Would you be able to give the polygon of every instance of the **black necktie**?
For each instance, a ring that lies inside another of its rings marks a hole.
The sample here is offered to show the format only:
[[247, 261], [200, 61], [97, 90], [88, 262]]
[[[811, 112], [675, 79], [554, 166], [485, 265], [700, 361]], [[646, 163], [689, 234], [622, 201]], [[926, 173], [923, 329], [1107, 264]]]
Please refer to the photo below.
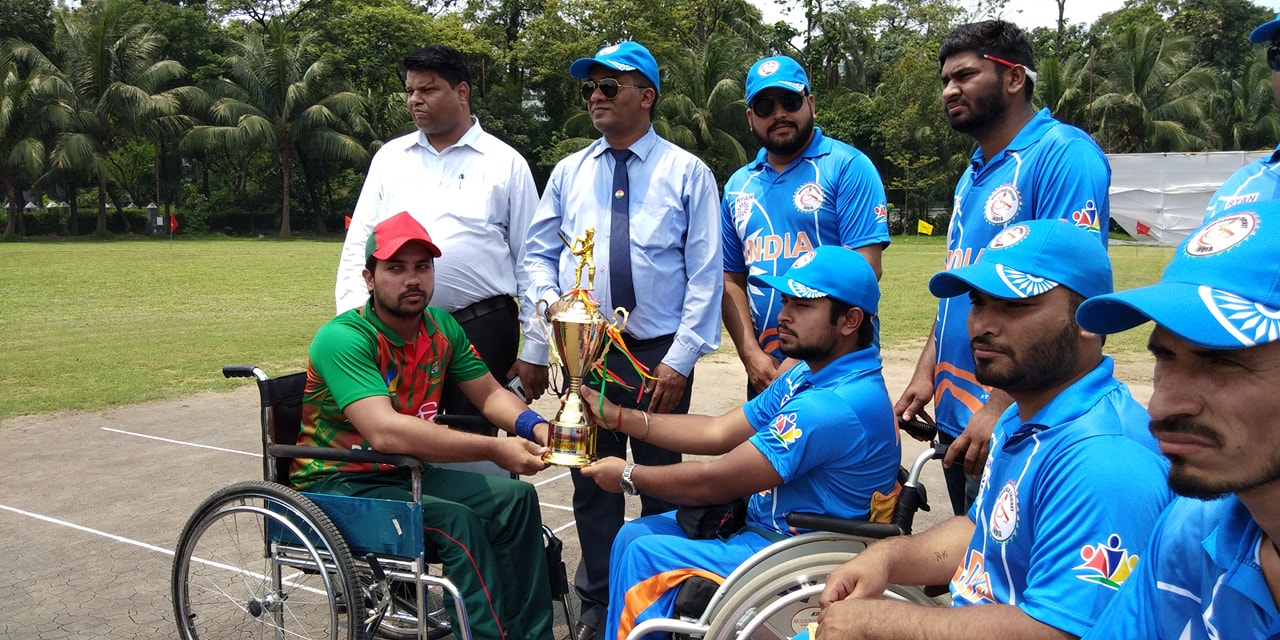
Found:
[[629, 221], [629, 182], [626, 163], [633, 154], [629, 149], [614, 149], [609, 149], [615, 160], [613, 179], [609, 274], [612, 296], [612, 306], [633, 310], [636, 302], [631, 269]]

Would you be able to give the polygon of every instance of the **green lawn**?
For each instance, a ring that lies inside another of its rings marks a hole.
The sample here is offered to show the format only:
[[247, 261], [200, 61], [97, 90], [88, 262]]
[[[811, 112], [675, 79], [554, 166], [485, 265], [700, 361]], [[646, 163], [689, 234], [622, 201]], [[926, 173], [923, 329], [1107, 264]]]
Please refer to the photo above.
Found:
[[[0, 243], [0, 418], [58, 410], [95, 409], [244, 384], [224, 380], [218, 370], [225, 363], [258, 364], [272, 374], [301, 369], [312, 333], [333, 314], [333, 282], [341, 244], [336, 241], [304, 240], [209, 239], [168, 242], [157, 240]], [[882, 344], [887, 348], [918, 348], [934, 317], [935, 302], [924, 286], [943, 260], [943, 238], [897, 237], [883, 260]], [[1111, 249], [1119, 289], [1154, 283], [1171, 254], [1171, 249], [1124, 246]], [[1107, 351], [1138, 359], [1144, 351], [1146, 330], [1141, 328], [1110, 339]]]

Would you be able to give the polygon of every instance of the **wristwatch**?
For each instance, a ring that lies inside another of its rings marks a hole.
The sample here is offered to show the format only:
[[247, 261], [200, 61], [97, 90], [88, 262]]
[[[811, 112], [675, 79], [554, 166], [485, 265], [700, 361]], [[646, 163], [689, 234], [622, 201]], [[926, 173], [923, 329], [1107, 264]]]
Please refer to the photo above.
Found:
[[636, 463], [629, 463], [624, 469], [621, 476], [620, 485], [622, 492], [628, 495], [634, 496], [639, 495], [639, 491], [631, 479], [631, 475]]

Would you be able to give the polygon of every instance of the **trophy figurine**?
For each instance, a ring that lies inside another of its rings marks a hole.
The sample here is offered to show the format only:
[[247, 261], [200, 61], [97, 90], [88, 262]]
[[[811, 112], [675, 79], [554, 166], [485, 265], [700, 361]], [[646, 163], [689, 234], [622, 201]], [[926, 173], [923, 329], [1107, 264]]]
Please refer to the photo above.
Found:
[[[556, 466], [582, 467], [596, 460], [596, 427], [589, 423], [580, 389], [584, 378], [600, 361], [605, 351], [611, 330], [618, 336], [626, 324], [627, 314], [624, 308], [615, 309], [615, 323], [608, 323], [591, 293], [594, 285], [595, 266], [593, 261], [594, 229], [589, 229], [571, 243], [562, 236], [571, 253], [577, 257], [575, 287], [560, 298], [558, 310], [548, 318], [546, 300], [539, 301], [537, 310], [555, 354], [565, 369], [569, 387], [561, 402], [561, 407], [550, 424], [548, 450], [543, 460]], [[581, 286], [584, 267], [587, 271], [588, 283], [585, 289]]]

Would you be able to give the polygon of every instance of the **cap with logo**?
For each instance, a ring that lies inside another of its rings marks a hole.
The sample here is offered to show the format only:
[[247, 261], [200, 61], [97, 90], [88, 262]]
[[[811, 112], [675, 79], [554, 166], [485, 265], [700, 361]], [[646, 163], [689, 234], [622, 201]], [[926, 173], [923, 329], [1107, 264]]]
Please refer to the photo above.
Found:
[[638, 72], [650, 81], [656, 91], [660, 91], [658, 65], [654, 57], [644, 46], [632, 41], [625, 41], [618, 44], [602, 47], [592, 58], [581, 58], [572, 63], [569, 69], [570, 75], [575, 78], [589, 78], [594, 65], [601, 65], [614, 70], [627, 72], [632, 71]]
[[946, 298], [964, 295], [975, 289], [999, 299], [1027, 298], [1042, 294], [1061, 285], [1086, 298], [1109, 293], [1113, 290], [1111, 262], [1098, 234], [1063, 219], [1045, 219], [1025, 222], [1009, 226], [992, 240], [973, 264], [935, 274], [929, 282], [929, 291], [938, 298]]
[[1203, 224], [1180, 245], [1157, 284], [1102, 296], [1082, 304], [1076, 318], [1083, 328], [1099, 333], [1113, 333], [1126, 330], [1151, 320], [1189, 343], [1212, 349], [1241, 349], [1280, 340], [1280, 200], [1238, 204], [1222, 212], [1220, 216]]
[[1251, 34], [1249, 39], [1252, 44], [1265, 44], [1271, 42], [1280, 32], [1280, 14], [1276, 18], [1257, 27]]
[[861, 309], [868, 314], [877, 314], [880, 291], [874, 272], [864, 257], [855, 251], [840, 246], [828, 245], [819, 248], [798, 258], [782, 276], [750, 276], [751, 284], [775, 289], [786, 295], [801, 298], [811, 298], [831, 297]]
[[373, 257], [383, 261], [389, 259], [407, 243], [416, 242], [425, 245], [433, 257], [441, 257], [441, 251], [432, 241], [424, 227], [405, 210], [377, 224], [366, 242], [365, 253], [366, 259]]
[[809, 81], [805, 72], [798, 62], [787, 56], [775, 56], [758, 60], [748, 71], [745, 84], [746, 94], [746, 101], [749, 107], [758, 93], [771, 88], [780, 88], [803, 95], [809, 91]]

